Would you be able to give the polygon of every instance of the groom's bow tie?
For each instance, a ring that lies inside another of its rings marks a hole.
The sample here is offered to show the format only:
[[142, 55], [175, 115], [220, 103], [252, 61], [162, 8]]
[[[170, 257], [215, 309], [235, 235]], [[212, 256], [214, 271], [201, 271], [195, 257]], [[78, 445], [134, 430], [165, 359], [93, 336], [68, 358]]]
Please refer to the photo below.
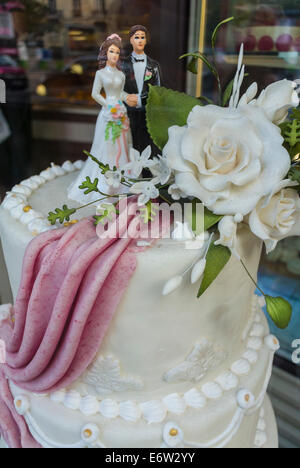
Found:
[[134, 57], [132, 57], [135, 63], [145, 62], [145, 59], [138, 59], [133, 56]]

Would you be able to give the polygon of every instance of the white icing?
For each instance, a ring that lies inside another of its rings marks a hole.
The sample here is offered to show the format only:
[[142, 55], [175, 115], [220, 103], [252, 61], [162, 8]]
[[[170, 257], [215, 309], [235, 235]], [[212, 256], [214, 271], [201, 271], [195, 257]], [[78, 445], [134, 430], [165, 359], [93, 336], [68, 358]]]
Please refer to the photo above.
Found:
[[185, 412], [186, 406], [185, 400], [179, 396], [180, 395], [175, 393], [170, 395], [169, 395], [163, 399], [163, 403], [164, 403], [168, 411], [175, 414], [182, 414]]
[[47, 181], [43, 177], [39, 175], [34, 175], [36, 176], [32, 176], [31, 179], [34, 182], [39, 186], [43, 185]]
[[[264, 418], [264, 412], [261, 406], [265, 398], [267, 387], [271, 373], [272, 367], [273, 357], [270, 355], [267, 373], [262, 390], [256, 399], [250, 390], [244, 389], [239, 390], [236, 395], [236, 400], [238, 408], [231, 421], [219, 435], [205, 443], [194, 442], [184, 440], [183, 433], [180, 433], [178, 425], [173, 424], [169, 431], [172, 431], [171, 437], [176, 437], [180, 434], [180, 439], [183, 447], [204, 448], [225, 448], [238, 431], [245, 417], [245, 416], [253, 414], [260, 410], [259, 414], [260, 418]], [[26, 411], [25, 418], [31, 432], [37, 441], [46, 448], [79, 448], [85, 446], [78, 443], [67, 446], [49, 439], [40, 429], [30, 414], [29, 410]], [[167, 407], [163, 408], [159, 401], [152, 401], [145, 404], [140, 404], [140, 409], [144, 412], [144, 416], [148, 414], [148, 418], [145, 418], [148, 423], [162, 422], [167, 413]], [[88, 443], [88, 447], [105, 447], [98, 438], [96, 443]], [[262, 420], [257, 423], [257, 435], [259, 436], [264, 426]], [[92, 429], [88, 428], [89, 433], [85, 435], [89, 441], [92, 434]], [[164, 440], [162, 447], [167, 447], [168, 440]], [[179, 395], [175, 394], [171, 396], [178, 401]], [[259, 445], [259, 438], [254, 443]]]
[[23, 203], [21, 203], [16, 206], [12, 208], [11, 207], [10, 213], [12, 217], [12, 218], [16, 219], [20, 219], [21, 217], [24, 213], [25, 204]]
[[50, 229], [50, 225], [44, 219], [38, 218], [36, 218], [34, 219], [28, 223], [28, 228], [33, 234], [34, 235], [40, 234]]
[[231, 372], [227, 371], [222, 374], [217, 378], [216, 377], [216, 381], [221, 387], [224, 391], [229, 391], [238, 387], [239, 381], [238, 377]]
[[254, 396], [249, 390], [245, 389], [241, 389], [237, 394], [237, 403], [239, 407], [243, 409], [247, 409], [247, 410], [251, 408], [255, 405], [255, 398]]
[[70, 390], [72, 391], [67, 392], [64, 399], [64, 404], [67, 408], [71, 409], [76, 410], [80, 408], [81, 398], [80, 394], [76, 391], [74, 390]]
[[257, 337], [262, 338], [265, 332], [265, 328], [262, 324], [258, 324], [258, 323], [254, 325], [250, 333], [250, 336], [253, 337]]
[[150, 423], [158, 423], [162, 422], [165, 418], [167, 413], [167, 409], [166, 407], [161, 401], [157, 400], [152, 400], [154, 401], [149, 401], [145, 403], [140, 404], [140, 407], [142, 411], [143, 416], [149, 424]]
[[173, 369], [167, 372], [164, 376], [164, 380], [169, 383], [182, 381], [199, 382], [208, 372], [217, 367], [228, 357], [224, 351], [215, 349], [214, 345], [204, 338], [201, 342], [196, 344], [193, 350], [186, 360]]
[[172, 422], [169, 422], [164, 426], [163, 431], [163, 437], [164, 447], [167, 448], [182, 448], [183, 446], [183, 440], [184, 436], [183, 432], [180, 427], [176, 423]]
[[[225, 371], [215, 378], [215, 382], [209, 382], [204, 385], [201, 393], [197, 388], [193, 388], [182, 395], [175, 393], [168, 395], [161, 400], [148, 401], [138, 404], [133, 401], [128, 401], [120, 403], [115, 400], [109, 399], [105, 399], [99, 403], [96, 397], [88, 396], [83, 397], [75, 390], [57, 392], [49, 397], [54, 401], [61, 402], [71, 409], [78, 409], [84, 414], [92, 414], [101, 413], [106, 419], [112, 419], [118, 416], [125, 420], [132, 422], [144, 417], [148, 423], [158, 423], [165, 419], [167, 412], [175, 414], [182, 414], [188, 407], [200, 409], [206, 407], [207, 400], [216, 400], [222, 397], [224, 391], [228, 391], [236, 389], [239, 384], [239, 380], [238, 375], [245, 375], [249, 373], [251, 369], [251, 364], [255, 364], [258, 359], [258, 352], [252, 349], [247, 349], [244, 353], [241, 359], [233, 363], [230, 371]], [[111, 356], [104, 358], [100, 356], [95, 363], [102, 362], [98, 372], [107, 372], [113, 362], [118, 375], [120, 374], [120, 363]], [[204, 350], [207, 349], [213, 350], [213, 346], [208, 341], [204, 339], [201, 345], [197, 344], [191, 356], [195, 359], [200, 349]], [[110, 387], [115, 380], [115, 372], [112, 372], [112, 381], [110, 372], [107, 373], [106, 385]], [[272, 360], [270, 360], [270, 367], [266, 380], [266, 386], [271, 373]], [[266, 387], [258, 399], [258, 402], [263, 399], [266, 389]], [[94, 378], [98, 379], [96, 366], [94, 369]], [[106, 371], [103, 366], [104, 361], [107, 364]], [[251, 338], [251, 340], [257, 340], [256, 336]], [[258, 343], [263, 343], [260, 338]], [[251, 332], [249, 329], [249, 337]]]
[[59, 403], [63, 403], [66, 395], [66, 390], [60, 390], [56, 392], [55, 392], [50, 395], [50, 399], [55, 402]]
[[36, 180], [32, 178], [25, 180], [22, 182], [22, 186], [26, 186], [27, 187], [32, 191], [37, 190], [39, 188], [40, 184], [38, 184]]
[[30, 408], [30, 401], [28, 397], [23, 395], [19, 395], [21, 396], [17, 396], [14, 400], [14, 405], [16, 410], [18, 414], [23, 416], [23, 415], [27, 413]]
[[260, 418], [258, 422], [258, 424], [257, 429], [261, 431], [265, 431], [266, 429], [266, 423], [264, 419], [262, 418]]
[[70, 162], [71, 161], [67, 161], [62, 165], [62, 169], [69, 173], [74, 172], [76, 169], [75, 165]]
[[57, 177], [62, 176], [66, 174], [66, 172], [62, 167], [58, 166], [53, 163], [51, 163], [51, 170], [53, 174]]
[[20, 205], [24, 204], [24, 199], [20, 196], [14, 195], [16, 196], [7, 195], [2, 204], [3, 208], [7, 210], [11, 210], [16, 207]]
[[97, 441], [100, 435], [100, 431], [98, 426], [97, 425], [92, 423], [89, 423], [83, 427], [81, 431], [81, 435], [82, 439], [85, 443], [89, 443], [89, 444], [93, 443]]
[[254, 322], [257, 323], [261, 323], [261, 316], [259, 312], [258, 312], [255, 317]]
[[12, 188], [12, 192], [17, 194], [21, 194], [26, 196], [28, 197], [32, 194], [32, 190], [28, 187], [21, 184], [17, 185]]
[[92, 415], [98, 413], [99, 409], [99, 403], [97, 399], [95, 397], [91, 396], [85, 396], [87, 397], [83, 397], [80, 402], [80, 410], [83, 414], [88, 415]]
[[198, 390], [194, 388], [184, 394], [184, 399], [187, 406], [198, 409], [204, 408], [206, 405], [207, 401], [203, 394], [201, 394]]
[[44, 171], [39, 175], [27, 179], [20, 184], [13, 187], [12, 191], [7, 193], [5, 198], [1, 206], [6, 210], [9, 211], [12, 218], [19, 220], [21, 224], [25, 225], [32, 235], [35, 236], [48, 230], [56, 228], [56, 226], [51, 226], [47, 219], [43, 214], [31, 209], [27, 212], [23, 211], [25, 207], [29, 206], [28, 200], [32, 193], [47, 182], [71, 172], [78, 170], [83, 166], [83, 161], [78, 161], [73, 165], [69, 160], [61, 167], [52, 163], [51, 167]]
[[265, 337], [264, 341], [266, 346], [271, 350], [275, 352], [279, 350], [280, 348], [280, 344], [277, 338], [273, 335], [269, 335]]
[[263, 344], [263, 343], [262, 339], [256, 337], [252, 337], [248, 340], [247, 347], [250, 349], [257, 351], [261, 349]]
[[242, 357], [250, 362], [251, 365], [256, 364], [256, 363], [258, 360], [258, 353], [254, 350], [248, 349], [243, 355]]
[[138, 421], [141, 417], [141, 408], [135, 403], [131, 401], [127, 401], [125, 402], [121, 402], [119, 406], [120, 414], [121, 417], [125, 420], [130, 422], [134, 422]]
[[266, 301], [264, 297], [265, 296], [259, 296], [258, 299], [259, 304], [261, 308], [264, 308], [266, 305]]
[[201, 389], [205, 396], [209, 399], [215, 400], [220, 398], [221, 397], [223, 393], [222, 389], [217, 383], [213, 382], [209, 382], [201, 387], [203, 388]]
[[251, 368], [250, 363], [245, 359], [241, 359], [232, 364], [231, 369], [232, 372], [237, 375], [246, 375], [250, 372]]
[[47, 181], [55, 180], [56, 176], [54, 172], [51, 168], [48, 168], [40, 173], [40, 176], [44, 178]]
[[83, 376], [81, 380], [85, 383], [95, 388], [95, 389], [100, 396], [106, 395], [112, 392], [121, 392], [129, 390], [140, 390], [144, 387], [142, 380], [134, 377], [122, 374], [121, 369], [120, 362], [111, 355], [105, 356], [100, 355]]
[[26, 213], [24, 211], [20, 218], [21, 219], [19, 219], [21, 223], [27, 226], [32, 221], [36, 219], [43, 219], [44, 222], [44, 220], [41, 214], [33, 210], [31, 210]]
[[106, 418], [109, 419], [113, 419], [119, 416], [119, 407], [118, 403], [115, 400], [107, 399], [100, 402], [99, 409], [100, 413]]
[[259, 431], [256, 432], [255, 441], [255, 446], [258, 448], [262, 448], [267, 442], [267, 436], [265, 432], [257, 430]]
[[85, 163], [81, 160], [77, 160], [74, 164], [74, 166], [77, 170], [81, 170], [83, 168], [84, 164]]

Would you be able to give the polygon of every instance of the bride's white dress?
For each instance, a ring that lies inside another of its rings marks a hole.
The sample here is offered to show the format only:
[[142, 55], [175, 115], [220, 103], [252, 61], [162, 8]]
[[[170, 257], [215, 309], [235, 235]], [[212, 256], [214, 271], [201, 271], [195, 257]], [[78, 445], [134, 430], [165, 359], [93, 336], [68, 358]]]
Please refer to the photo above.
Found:
[[[93, 144], [90, 153], [105, 165], [107, 164], [112, 168], [115, 166], [121, 169], [129, 162], [129, 152], [132, 145], [132, 137], [130, 129], [129, 121], [124, 103], [128, 95], [124, 91], [125, 79], [125, 75], [116, 68], [106, 67], [96, 72], [92, 95], [95, 101], [101, 105], [102, 109], [98, 116]], [[110, 187], [107, 183], [107, 179], [101, 173], [99, 166], [89, 158], [77, 178], [68, 189], [68, 198], [83, 204], [94, 202], [102, 197], [99, 193], [93, 192], [87, 195], [79, 187], [89, 176], [93, 183], [95, 179], [99, 179], [98, 187], [100, 191], [108, 194], [125, 193], [127, 188], [121, 185], [118, 189]], [[110, 126], [122, 121], [122, 133], [118, 138], [114, 137]], [[103, 89], [105, 92], [105, 98], [100, 94]]]

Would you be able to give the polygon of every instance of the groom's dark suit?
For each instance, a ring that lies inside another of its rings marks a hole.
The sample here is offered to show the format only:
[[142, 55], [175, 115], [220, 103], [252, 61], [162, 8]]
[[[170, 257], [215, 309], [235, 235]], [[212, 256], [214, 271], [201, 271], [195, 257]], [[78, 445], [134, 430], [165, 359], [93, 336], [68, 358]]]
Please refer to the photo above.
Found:
[[[130, 121], [133, 138], [133, 144], [134, 148], [141, 152], [148, 146], [151, 145], [153, 150], [153, 155], [156, 156], [159, 151], [152, 141], [147, 129], [146, 120], [146, 105], [149, 92], [149, 85], [158, 86], [162, 86], [162, 77], [159, 63], [148, 57], [146, 57], [147, 63], [145, 72], [143, 90], [141, 95], [142, 107], [140, 108], [134, 108], [127, 106], [128, 114]], [[138, 87], [135, 76], [133, 64], [133, 58], [131, 54], [123, 61], [123, 72], [126, 77], [125, 87], [124, 89], [126, 93], [139, 95]], [[150, 79], [146, 79], [148, 75]]]

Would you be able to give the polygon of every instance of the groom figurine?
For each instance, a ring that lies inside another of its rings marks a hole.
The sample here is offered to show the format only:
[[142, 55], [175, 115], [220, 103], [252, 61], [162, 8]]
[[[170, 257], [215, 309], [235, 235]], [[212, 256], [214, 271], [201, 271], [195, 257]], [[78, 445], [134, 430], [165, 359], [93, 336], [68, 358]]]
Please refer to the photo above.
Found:
[[146, 106], [149, 90], [149, 85], [157, 86], [161, 86], [161, 71], [159, 63], [148, 57], [145, 53], [145, 48], [147, 44], [147, 28], [141, 25], [136, 25], [131, 28], [130, 33], [130, 41], [133, 48], [132, 54], [123, 61], [123, 71], [126, 77], [125, 88], [124, 90], [130, 95], [127, 100], [128, 110], [128, 114], [130, 121], [133, 138], [133, 147], [141, 153], [147, 146], [151, 145], [155, 157], [159, 151], [152, 141], [147, 129], [146, 118]]

